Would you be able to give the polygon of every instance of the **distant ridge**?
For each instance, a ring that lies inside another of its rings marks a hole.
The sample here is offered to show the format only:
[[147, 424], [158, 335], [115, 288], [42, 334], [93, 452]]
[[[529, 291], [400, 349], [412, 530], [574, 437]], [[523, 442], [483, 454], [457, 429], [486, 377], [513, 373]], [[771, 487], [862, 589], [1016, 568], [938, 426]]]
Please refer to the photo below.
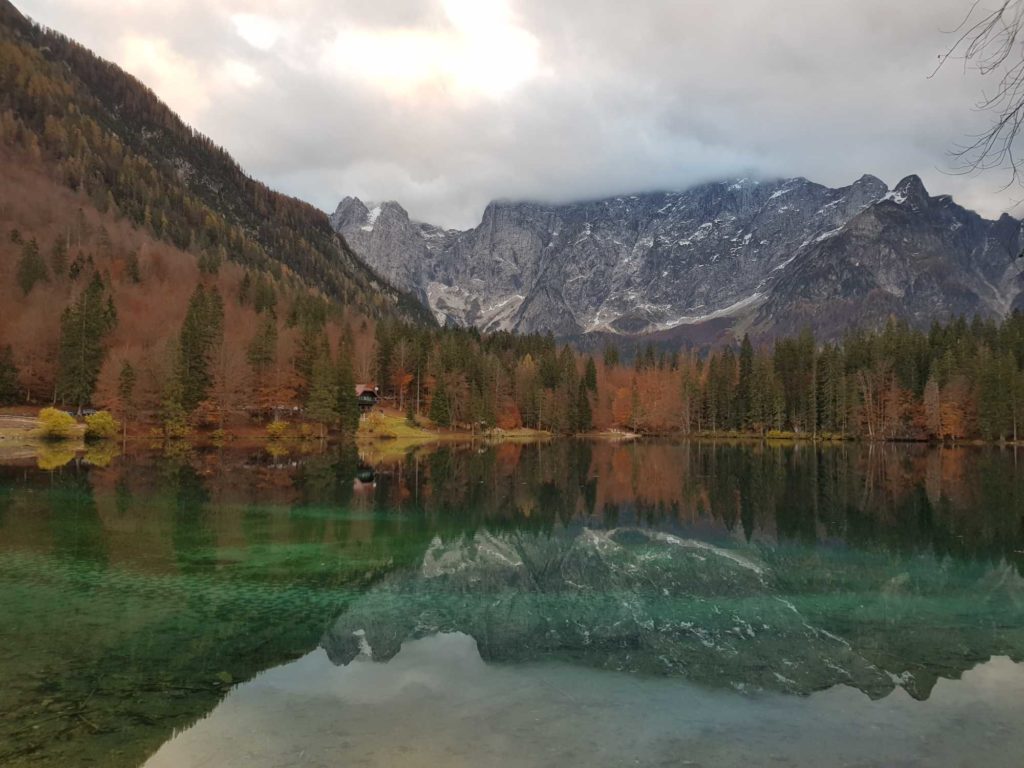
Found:
[[1003, 317], [1022, 302], [1019, 255], [1023, 244], [1020, 222], [1005, 214], [994, 222], [956, 204], [949, 196], [930, 197], [918, 176], [908, 176], [891, 189], [878, 178], [867, 174], [848, 186], [834, 189], [800, 178], [763, 181], [743, 179], [704, 184], [682, 191], [641, 194], [563, 205], [499, 201], [489, 204], [478, 227], [458, 232], [413, 221], [399, 204], [390, 201], [370, 208], [357, 198], [344, 198], [331, 218], [336, 230], [379, 272], [429, 305], [439, 322], [491, 330], [548, 331], [565, 338], [589, 334], [694, 336], [748, 332], [768, 337], [812, 326], [824, 337], [837, 337], [854, 324], [878, 326], [894, 315], [920, 328], [955, 315]]

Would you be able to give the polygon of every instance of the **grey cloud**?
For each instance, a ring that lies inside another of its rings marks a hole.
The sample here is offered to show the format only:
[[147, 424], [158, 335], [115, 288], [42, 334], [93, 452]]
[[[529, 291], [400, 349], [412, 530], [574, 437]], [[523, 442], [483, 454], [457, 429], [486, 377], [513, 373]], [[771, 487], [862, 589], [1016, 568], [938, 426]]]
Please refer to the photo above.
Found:
[[[986, 125], [987, 116], [971, 111], [984, 83], [953, 66], [928, 79], [938, 55], [952, 40], [940, 30], [953, 28], [969, 5], [965, 0], [860, 0], [853, 2], [670, 0], [627, 3], [598, 0], [509, 0], [515, 21], [538, 40], [541, 72], [500, 98], [462, 98], [438, 84], [424, 85], [412, 95], [395, 96], [371, 81], [340, 76], [315, 66], [318, 53], [344, 24], [375, 30], [443, 30], [448, 23], [439, 2], [404, 0], [288, 3], [276, 0], [178, 0], [106, 4], [93, 0], [31, 0], [22, 4], [28, 14], [117, 60], [118, 40], [130, 35], [159, 38], [207, 74], [229, 58], [251, 66], [263, 78], [254, 88], [220, 89], [196, 120], [197, 127], [228, 148], [253, 175], [328, 210], [344, 195], [399, 200], [418, 218], [452, 226], [474, 225], [487, 201], [496, 198], [570, 199], [685, 186], [708, 179], [739, 175], [803, 176], [835, 186], [872, 172], [892, 184], [907, 173], [920, 173], [933, 194], [947, 192], [991, 215], [1013, 206], [1018, 191], [1002, 192], [1003, 175], [950, 176], [948, 150], [960, 139]], [[254, 50], [237, 36], [230, 19], [233, 13], [261, 13], [282, 21], [290, 33], [269, 51]]]

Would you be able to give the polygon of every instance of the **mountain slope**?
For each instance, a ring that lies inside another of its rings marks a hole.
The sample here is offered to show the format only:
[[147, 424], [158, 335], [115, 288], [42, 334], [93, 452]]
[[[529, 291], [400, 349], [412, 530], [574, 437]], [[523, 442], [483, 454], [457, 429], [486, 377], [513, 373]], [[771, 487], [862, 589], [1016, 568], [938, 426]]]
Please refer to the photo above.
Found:
[[33, 25], [6, 0], [0, 0], [0, 138], [50, 169], [55, 180], [89, 196], [101, 213], [112, 209], [171, 245], [197, 253], [210, 253], [281, 276], [291, 273], [306, 285], [371, 316], [398, 316], [420, 322], [432, 322], [418, 302], [379, 279], [334, 232], [326, 216], [310, 205], [275, 192], [247, 176], [225, 151], [188, 127], [147, 88], [119, 68], [62, 35]]
[[550, 331], [565, 337], [588, 333], [677, 335], [712, 328], [772, 335], [811, 324], [835, 335], [853, 323], [877, 325], [893, 314], [919, 325], [958, 314], [1005, 315], [1021, 293], [1016, 258], [1022, 247], [1021, 224], [1007, 215], [993, 223], [957, 205], [949, 197], [929, 198], [917, 176], [905, 179], [892, 191], [876, 177], [865, 176], [849, 186], [834, 190], [801, 178], [762, 182], [747, 180], [706, 184], [681, 192], [654, 193], [565, 205], [497, 201], [488, 206], [478, 227], [465, 231], [449, 231], [412, 221], [396, 202], [371, 208], [351, 197], [341, 201], [331, 221], [359, 254], [384, 275], [428, 303], [439, 321], [491, 330]]

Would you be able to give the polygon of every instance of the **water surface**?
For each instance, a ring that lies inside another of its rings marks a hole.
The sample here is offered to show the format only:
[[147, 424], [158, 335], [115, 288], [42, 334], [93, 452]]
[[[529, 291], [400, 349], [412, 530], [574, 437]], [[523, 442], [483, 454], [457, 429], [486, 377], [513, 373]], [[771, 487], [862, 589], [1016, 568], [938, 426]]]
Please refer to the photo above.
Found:
[[1019, 728], [1024, 669], [1024, 476], [1012, 451], [885, 446], [785, 447], [660, 442], [622, 445], [568, 441], [534, 445], [469, 446], [377, 456], [346, 450], [273, 457], [259, 450], [73, 458], [0, 468], [0, 764], [9, 765], [721, 765], [1018, 765], [1024, 742]]

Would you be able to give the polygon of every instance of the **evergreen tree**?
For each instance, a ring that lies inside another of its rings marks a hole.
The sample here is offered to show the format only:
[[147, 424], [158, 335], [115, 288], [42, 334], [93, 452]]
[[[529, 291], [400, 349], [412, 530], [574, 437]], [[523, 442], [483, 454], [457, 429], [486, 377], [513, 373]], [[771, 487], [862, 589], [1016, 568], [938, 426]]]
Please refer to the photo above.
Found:
[[13, 350], [10, 344], [0, 348], [0, 405], [10, 405], [16, 403], [19, 399], [19, 384], [18, 380], [19, 372], [14, 359]]
[[[305, 408], [305, 416], [320, 424], [321, 430], [321, 440], [325, 435], [325, 427], [334, 424], [339, 418], [336, 376], [328, 353], [324, 350], [314, 362], [309, 385]], [[354, 394], [349, 397], [354, 398]]]
[[446, 385], [443, 377], [439, 377], [437, 384], [432, 397], [429, 412], [429, 417], [437, 426], [448, 427], [451, 425], [451, 414]]
[[273, 312], [276, 306], [277, 300], [276, 293], [272, 284], [264, 275], [259, 274], [253, 286], [253, 306], [256, 312], [260, 314], [267, 312]]
[[754, 353], [752, 344], [748, 334], [744, 334], [741, 345], [739, 358], [736, 406], [736, 417], [737, 425], [741, 428], [748, 428], [751, 423], [751, 405], [753, 398], [753, 373]]
[[91, 400], [106, 352], [104, 340], [117, 323], [116, 311], [103, 283], [98, 274], [94, 274], [88, 286], [79, 295], [76, 301], [64, 310], [60, 323], [61, 331], [59, 349], [57, 392], [62, 401], [74, 404], [80, 409]]
[[328, 340], [321, 321], [310, 318], [302, 318], [297, 350], [294, 359], [294, 368], [301, 382], [299, 396], [304, 398], [311, 385], [315, 364], [322, 356], [330, 354]]
[[183, 393], [181, 379], [176, 376], [169, 376], [162, 392], [160, 408], [161, 420], [165, 437], [172, 438], [181, 438], [187, 436], [189, 431], [187, 413], [182, 404]]
[[247, 350], [247, 359], [257, 379], [261, 381], [266, 374], [273, 365], [276, 359], [276, 351], [278, 335], [276, 319], [272, 312], [264, 316], [260, 326], [250, 343]]
[[587, 389], [592, 393], [596, 394], [597, 390], [597, 375], [595, 362], [592, 356], [588, 356], [586, 362], [584, 377], [584, 383]]
[[224, 318], [223, 301], [216, 288], [208, 290], [200, 283], [191, 297], [180, 335], [177, 373], [181, 383], [181, 404], [187, 413], [191, 413], [202, 402], [206, 399], [213, 382], [212, 368], [214, 351], [223, 338], [223, 324]]
[[575, 411], [576, 421], [573, 427], [574, 431], [578, 433], [590, 431], [593, 427], [592, 410], [589, 399], [588, 388], [584, 380], [579, 386]]
[[37, 241], [33, 238], [22, 244], [21, 256], [17, 266], [17, 280], [24, 296], [28, 294], [37, 282], [48, 280], [46, 265], [40, 253]]
[[343, 345], [339, 352], [336, 377], [336, 410], [341, 431], [348, 438], [354, 437], [358, 429], [360, 414], [355, 392], [356, 383], [348, 345]]

